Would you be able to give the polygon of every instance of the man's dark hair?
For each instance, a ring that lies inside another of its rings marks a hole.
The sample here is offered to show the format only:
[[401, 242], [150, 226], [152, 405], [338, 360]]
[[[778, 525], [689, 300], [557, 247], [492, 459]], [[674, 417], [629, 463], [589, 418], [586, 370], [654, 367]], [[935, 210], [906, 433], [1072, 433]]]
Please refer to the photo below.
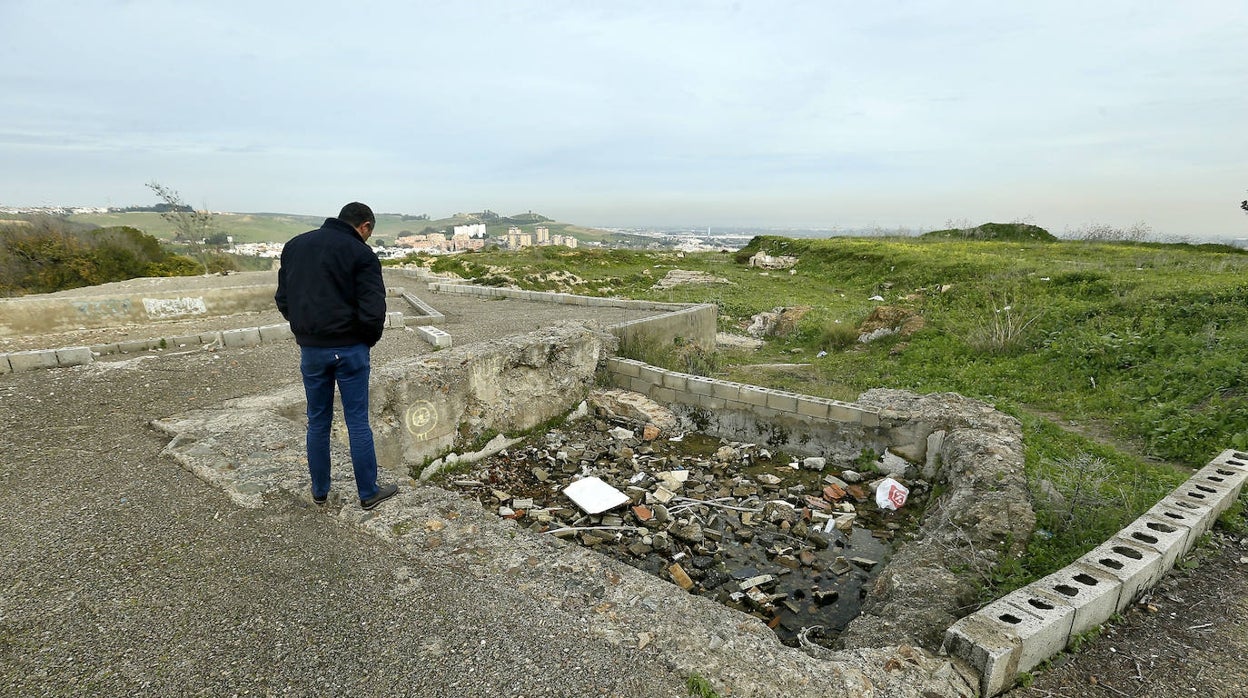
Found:
[[338, 214], [337, 218], [351, 226], [355, 227], [367, 222], [375, 225], [376, 222], [374, 214], [370, 207], [365, 204], [358, 202], [352, 202], [345, 205]]

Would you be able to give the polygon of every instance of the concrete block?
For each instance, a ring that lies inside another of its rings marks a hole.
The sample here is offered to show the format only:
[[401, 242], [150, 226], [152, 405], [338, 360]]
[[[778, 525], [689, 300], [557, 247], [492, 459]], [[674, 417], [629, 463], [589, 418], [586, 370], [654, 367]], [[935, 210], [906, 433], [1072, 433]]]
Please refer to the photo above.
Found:
[[1190, 537], [1191, 528], [1182, 527], [1159, 520], [1145, 514], [1120, 531], [1118, 537], [1131, 542], [1134, 546], [1149, 548], [1156, 551], [1161, 557], [1161, 571], [1158, 578], [1172, 567], [1175, 563], [1188, 549], [1187, 543]]
[[881, 426], [881, 419], [878, 411], [870, 410], [862, 410], [860, 413], [860, 425], [866, 428], [877, 428]]
[[947, 630], [944, 639], [944, 649], [951, 655], [961, 658], [977, 670], [981, 676], [980, 691], [982, 696], [992, 696], [1013, 685], [1019, 672], [1018, 661], [1021, 654], [1021, 642], [1018, 637], [1006, 634], [999, 623], [990, 623], [985, 616], [973, 614], [960, 620]]
[[1234, 459], [1219, 462], [1217, 459], [1200, 470], [1192, 477], [1191, 481], [1214, 486], [1224, 486], [1232, 488], [1238, 496], [1248, 478], [1248, 466], [1240, 466], [1234, 464], [1240, 462]]
[[261, 342], [266, 343], [284, 342], [293, 339], [293, 334], [288, 323], [264, 326], [257, 328]]
[[240, 329], [221, 331], [222, 342], [225, 347], [233, 348], [257, 346], [261, 343], [261, 336], [259, 328], [244, 328]]
[[1193, 476], [1174, 492], [1181, 497], [1197, 503], [1206, 504], [1211, 508], [1214, 519], [1232, 505], [1236, 500], [1238, 491], [1232, 487], [1213, 483], [1212, 481], [1197, 481]]
[[649, 397], [662, 405], [669, 405], [676, 402], [676, 394], [671, 388], [655, 387], [651, 392]]
[[761, 406], [767, 405], [769, 391], [767, 389], [754, 386], [741, 386], [738, 399], [750, 405]]
[[94, 345], [90, 347], [93, 355], [100, 356], [115, 354], [119, 353], [120, 349], [117, 343], [110, 344]]
[[649, 383], [654, 386], [663, 386], [663, 378], [666, 371], [650, 365], [643, 365], [640, 369], [640, 379]]
[[393, 312], [387, 312], [384, 327], [389, 328], [404, 328], [404, 317], [403, 312], [395, 311]]
[[423, 340], [435, 347], [452, 347], [452, 336], [443, 330], [434, 326], [417, 326], [416, 331]]
[[151, 342], [148, 340], [128, 340], [130, 341], [119, 342], [118, 345], [119, 352], [128, 354], [133, 353], [139, 353], [148, 351], [151, 347]]
[[644, 395], [650, 398], [650, 391], [656, 387], [653, 384], [644, 378], [638, 377], [628, 377], [626, 385], [621, 386], [627, 389]]
[[55, 350], [56, 361], [59, 366], [71, 366], [88, 364], [93, 362], [94, 358], [89, 347], [83, 346], [78, 347], [73, 347], [59, 348]]
[[611, 371], [620, 375], [632, 377], [637, 377], [640, 375], [641, 363], [634, 360], [615, 358], [611, 358], [608, 363]]
[[767, 394], [766, 401], [766, 406], [773, 409], [784, 412], [797, 412], [797, 395], [773, 391]]
[[1020, 649], [1015, 673], [1028, 671], [1064, 649], [1069, 641], [1075, 613], [1074, 607], [1051, 595], [1040, 591], [1023, 588], [1010, 593], [979, 610], [976, 615], [984, 616], [989, 622], [1000, 624], [1002, 633], [1018, 639]]
[[712, 396], [730, 401], [737, 401], [741, 399], [741, 390], [742, 386], [740, 384], [724, 381], [717, 381], [712, 384]]
[[1163, 500], [1146, 512], [1146, 516], [1161, 522], [1177, 527], [1186, 531], [1183, 546], [1184, 550], [1180, 557], [1194, 546], [1198, 540], [1207, 530], [1212, 521], [1186, 510], [1180, 510], [1170, 506]]
[[673, 372], [668, 372], [662, 375], [662, 386], [678, 392], [687, 392], [687, 375]]
[[15, 352], [8, 354], [8, 360], [12, 372], [21, 372], [46, 368], [53, 368], [58, 366], [55, 350], [33, 350], [27, 351]]
[[835, 402], [829, 405], [828, 414], [828, 418], [837, 422], [853, 424], [859, 423], [862, 417], [863, 412], [860, 408], [844, 403]]
[[8, 358], [8, 354], [0, 354], [0, 375], [6, 374], [12, 372], [12, 369]]
[[1233, 449], [1228, 449], [1210, 461], [1209, 465], [1230, 465], [1235, 467], [1248, 469], [1248, 455], [1242, 452], [1238, 452]]
[[[1115, 604], [1115, 612], [1126, 608], [1139, 594], [1157, 581], [1170, 567], [1163, 565], [1162, 554], [1153, 549], [1135, 544], [1121, 537], [1115, 537], [1090, 551], [1075, 562], [1080, 565], [1098, 570], [1102, 574], [1117, 578], [1119, 586], [1118, 598]], [[1084, 628], [1095, 626], [1099, 620]]]
[[197, 346], [201, 344], [201, 336], [196, 334], [197, 335], [184, 335], [168, 338], [167, 342], [170, 348], [184, 347], [189, 346]]
[[712, 396], [714, 380], [703, 376], [690, 376], [687, 382], [687, 390], [692, 394], [698, 396]]
[[1040, 592], [1054, 594], [1075, 609], [1071, 630], [1072, 636], [1080, 634], [1101, 624], [1117, 611], [1121, 587], [1120, 580], [1096, 568], [1074, 563], [1025, 587]]
[[217, 331], [204, 333], [199, 335], [201, 344], [206, 345], [215, 344], [219, 345], [223, 344], [221, 332]]
[[800, 415], [812, 417], [819, 419], [826, 419], [828, 414], [828, 403], [809, 398], [802, 397], [797, 400], [796, 411]]
[[[1177, 489], [1163, 499], [1153, 508], [1164, 507], [1174, 512], [1179, 512], [1189, 517], [1194, 523], [1190, 525], [1199, 530], [1201, 534], [1208, 531], [1216, 521], [1216, 517], [1213, 513], [1212, 507], [1207, 503], [1182, 496]], [[1169, 519], [1174, 517], [1165, 517]]]

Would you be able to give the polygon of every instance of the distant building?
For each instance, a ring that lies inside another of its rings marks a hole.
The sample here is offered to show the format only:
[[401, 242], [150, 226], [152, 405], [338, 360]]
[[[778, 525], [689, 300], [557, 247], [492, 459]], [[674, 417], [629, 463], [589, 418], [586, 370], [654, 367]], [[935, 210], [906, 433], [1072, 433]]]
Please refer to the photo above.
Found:
[[476, 223], [478, 224], [460, 225], [454, 226], [452, 232], [453, 237], [461, 236], [483, 238], [487, 237], [486, 225], [483, 223]]
[[546, 226], [539, 226], [535, 229], [536, 241], [537, 245], [548, 245], [551, 241], [549, 230]]

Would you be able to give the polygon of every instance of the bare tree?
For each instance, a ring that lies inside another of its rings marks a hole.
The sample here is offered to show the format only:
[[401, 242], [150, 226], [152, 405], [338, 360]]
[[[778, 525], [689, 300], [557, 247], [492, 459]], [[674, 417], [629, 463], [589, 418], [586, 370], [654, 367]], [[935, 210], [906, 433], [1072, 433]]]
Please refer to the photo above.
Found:
[[174, 240], [194, 244], [200, 243], [215, 231], [215, 219], [212, 212], [196, 210], [184, 202], [177, 191], [157, 182], [153, 181], [146, 184], [167, 206], [168, 210], [159, 212], [162, 218], [174, 225]]

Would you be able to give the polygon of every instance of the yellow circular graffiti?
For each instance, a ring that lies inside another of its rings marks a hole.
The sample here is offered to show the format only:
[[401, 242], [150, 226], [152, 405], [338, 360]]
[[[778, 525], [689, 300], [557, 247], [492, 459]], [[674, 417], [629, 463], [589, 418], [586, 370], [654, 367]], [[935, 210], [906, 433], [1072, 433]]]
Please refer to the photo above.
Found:
[[418, 401], [410, 406], [405, 412], [405, 422], [407, 430], [418, 439], [423, 440], [437, 426], [438, 416], [435, 405], [427, 401]]

